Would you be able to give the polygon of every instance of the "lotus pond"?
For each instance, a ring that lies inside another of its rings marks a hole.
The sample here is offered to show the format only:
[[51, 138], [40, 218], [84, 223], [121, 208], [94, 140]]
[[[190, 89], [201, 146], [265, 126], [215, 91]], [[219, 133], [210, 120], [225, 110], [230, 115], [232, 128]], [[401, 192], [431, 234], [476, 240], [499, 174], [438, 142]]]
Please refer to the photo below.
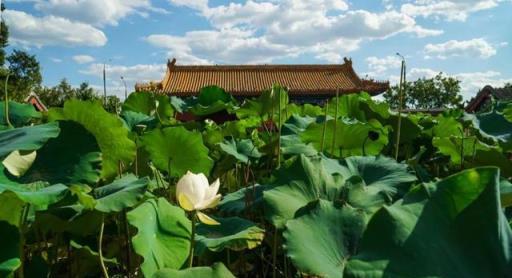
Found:
[[[219, 87], [203, 88], [197, 98], [183, 99], [150, 93], [132, 93], [117, 114], [107, 113], [100, 103], [70, 100], [61, 108], [52, 108], [46, 113], [36, 112], [31, 105], [1, 102], [0, 137], [0, 277], [353, 277], [362, 278], [385, 277], [512, 277], [512, 210], [507, 209], [512, 203], [512, 103], [495, 103], [491, 111], [475, 115], [454, 109], [435, 116], [424, 114], [399, 115], [365, 93], [338, 96], [321, 105], [291, 103], [285, 89], [277, 85], [257, 97], [240, 103]], [[178, 121], [183, 114], [194, 116], [192, 121]], [[218, 121], [220, 114], [228, 121]]]

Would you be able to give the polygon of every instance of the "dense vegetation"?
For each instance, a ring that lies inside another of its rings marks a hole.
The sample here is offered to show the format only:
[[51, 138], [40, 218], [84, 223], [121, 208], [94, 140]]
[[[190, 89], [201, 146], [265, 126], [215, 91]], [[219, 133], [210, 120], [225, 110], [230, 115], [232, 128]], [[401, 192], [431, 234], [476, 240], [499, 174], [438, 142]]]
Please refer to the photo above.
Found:
[[[37, 277], [312, 277], [512, 277], [512, 235], [507, 207], [512, 205], [511, 163], [512, 105], [497, 102], [492, 112], [472, 116], [456, 109], [436, 116], [420, 114], [398, 116], [384, 103], [374, 102], [367, 93], [340, 96], [330, 100], [323, 106], [290, 104], [286, 90], [276, 85], [258, 98], [239, 103], [219, 87], [204, 87], [197, 98], [183, 99], [147, 93], [134, 93], [125, 101], [119, 114], [107, 113], [99, 102], [72, 99], [42, 115], [28, 105], [10, 102], [7, 116], [0, 117], [0, 169], [0, 276]], [[192, 114], [196, 120], [184, 122], [177, 120], [183, 112]]]

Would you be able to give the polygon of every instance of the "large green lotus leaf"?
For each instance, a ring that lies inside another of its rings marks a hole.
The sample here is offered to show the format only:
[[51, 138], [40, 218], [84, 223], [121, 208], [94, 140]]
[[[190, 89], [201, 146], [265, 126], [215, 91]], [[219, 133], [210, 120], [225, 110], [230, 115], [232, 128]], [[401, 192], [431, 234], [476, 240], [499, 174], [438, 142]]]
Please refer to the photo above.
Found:
[[133, 247], [136, 253], [141, 256], [144, 260], [141, 266], [142, 271], [145, 277], [150, 277], [157, 271], [165, 268], [180, 269], [187, 259], [190, 251], [191, 223], [186, 216], [183, 210], [170, 204], [163, 198], [153, 199], [148, 200], [127, 214], [127, 218], [130, 224], [138, 230], [137, 234], [132, 238]]
[[50, 138], [54, 138], [58, 136], [60, 131], [58, 123], [50, 123], [36, 126], [30, 126], [0, 131], [0, 158], [6, 156], [15, 150], [26, 151], [36, 150], [42, 147]]
[[[9, 101], [9, 119], [12, 125], [16, 127], [20, 127], [21, 126], [30, 124], [33, 119], [37, 119], [41, 118], [41, 113], [35, 110], [34, 106], [30, 104], [25, 104], [13, 102]], [[1, 113], [0, 118], [0, 125], [7, 125], [4, 112], [5, 106], [5, 101], [0, 101], [0, 109]]]
[[0, 277], [13, 277], [13, 272], [21, 266], [20, 252], [20, 238], [18, 228], [4, 221], [0, 221], [0, 244], [1, 248], [0, 255]]
[[95, 137], [102, 153], [103, 162], [101, 174], [103, 178], [110, 178], [116, 175], [118, 171], [120, 161], [126, 166], [131, 164], [135, 156], [135, 144], [128, 136], [129, 131], [125, 128], [122, 120], [116, 116], [104, 110], [99, 102], [72, 100], [68, 100], [62, 109], [50, 109], [49, 114], [49, 119], [53, 121], [58, 120], [69, 120], [79, 123]]
[[351, 208], [350, 206], [340, 207], [328, 201], [323, 200], [319, 200], [311, 203], [301, 211], [300, 215], [293, 219], [288, 221], [283, 236], [285, 240], [284, 246], [287, 255], [298, 269], [305, 274], [328, 278], [343, 277], [343, 272], [346, 264], [352, 255], [356, 253], [359, 240], [363, 233], [365, 226], [365, 215], [356, 209]]
[[220, 148], [226, 153], [234, 157], [239, 161], [247, 164], [252, 157], [256, 159], [261, 157], [262, 155], [257, 148], [253, 144], [252, 140], [248, 139], [235, 140], [233, 137], [229, 140], [225, 140], [221, 143], [219, 143]]
[[156, 104], [154, 96], [154, 93], [150, 92], [139, 92], [135, 93], [131, 93], [128, 97], [124, 102], [122, 108], [123, 111], [130, 111], [137, 112], [148, 115], [152, 115], [152, 114], [156, 108]]
[[241, 119], [245, 118], [254, 117], [262, 117], [267, 118], [267, 116], [272, 114], [272, 111], [274, 111], [274, 119], [276, 119], [279, 112], [279, 108], [280, 106], [283, 114], [289, 101], [287, 90], [278, 84], [274, 84], [272, 88], [263, 92], [257, 99], [253, 100], [246, 100], [240, 108], [236, 112], [237, 117]]
[[505, 150], [512, 150], [512, 122], [508, 121], [502, 112], [498, 111], [494, 107], [493, 111], [485, 113], [474, 115], [466, 114], [464, 119], [472, 121], [474, 127], [480, 130], [480, 133], [484, 136], [499, 142]]
[[512, 206], [512, 183], [505, 179], [502, 179], [500, 182], [500, 190], [501, 204], [503, 208], [507, 207]]
[[199, 95], [196, 104], [191, 108], [191, 112], [198, 116], [205, 116], [228, 109], [233, 107], [236, 101], [232, 96], [223, 89], [217, 86], [208, 86], [200, 89]]
[[38, 181], [46, 181], [52, 184], [58, 183], [71, 184], [76, 183], [95, 184], [100, 180], [102, 157], [97, 141], [94, 136], [81, 125], [72, 121], [59, 121], [61, 131], [58, 137], [50, 139], [41, 149], [37, 151], [37, 156], [31, 168], [20, 178], [15, 181], [22, 183], [30, 183]]
[[285, 224], [289, 219], [293, 219], [298, 210], [313, 201], [320, 199], [333, 200], [339, 195], [342, 184], [336, 182], [334, 178], [324, 169], [321, 158], [311, 158], [301, 155], [289, 166], [281, 169], [277, 174], [277, 179], [274, 183], [272, 188], [264, 192], [265, 216], [274, 225], [278, 228], [283, 228]]
[[397, 162], [393, 159], [383, 156], [353, 156], [345, 159], [341, 161], [342, 169], [339, 173], [346, 178], [353, 176], [358, 176], [362, 178], [366, 186], [375, 188], [379, 191], [386, 193], [391, 197], [397, 193], [399, 188], [408, 185], [417, 180], [416, 176], [408, 171], [408, 167], [407, 164]]
[[183, 175], [188, 171], [196, 173], [205, 173], [207, 176], [213, 166], [213, 162], [208, 155], [209, 151], [203, 143], [202, 135], [199, 132], [189, 131], [182, 127], [170, 127], [162, 129], [156, 129], [145, 134], [141, 140], [144, 147], [148, 152], [152, 161], [157, 168], [162, 171], [168, 172], [170, 166], [171, 172], [171, 176], [175, 177], [179, 177]]
[[324, 115], [324, 112], [320, 106], [312, 104], [306, 103], [302, 105], [298, 105], [294, 103], [291, 103], [286, 106], [284, 113], [285, 111], [286, 118], [288, 118], [293, 115], [302, 116], [317, 117], [321, 115]]
[[507, 103], [505, 107], [502, 112], [503, 115], [507, 121], [512, 122], [512, 103]]
[[475, 137], [467, 137], [463, 139], [459, 136], [453, 135], [452, 136], [442, 137], [434, 137], [432, 141], [433, 146], [435, 146], [441, 154], [449, 156], [452, 163], [455, 164], [460, 164], [462, 158], [471, 158], [475, 155], [477, 150], [489, 150], [495, 147], [485, 144], [480, 141]]
[[145, 194], [149, 181], [147, 177], [139, 179], [134, 174], [129, 174], [109, 184], [95, 189], [92, 192], [96, 200], [95, 209], [102, 212], [107, 213], [119, 212], [125, 209], [130, 208], [138, 204]]
[[162, 122], [166, 124], [168, 123], [174, 118], [175, 110], [172, 105], [170, 97], [166, 95], [154, 95], [156, 103], [157, 101], [156, 115], [160, 120]]
[[170, 103], [172, 107], [175, 111], [180, 113], [184, 112], [187, 108], [188, 107], [186, 102], [181, 99], [180, 97], [174, 96], [170, 96]]
[[[324, 145], [323, 151], [335, 156], [344, 157], [363, 154], [363, 144], [365, 155], [378, 155], [384, 147], [388, 144], [388, 128], [382, 126], [378, 121], [373, 119], [367, 122], [361, 122], [357, 120], [349, 120], [347, 117], [336, 121], [336, 142], [334, 142], [334, 153], [331, 153], [333, 142], [333, 134], [335, 130], [335, 120], [328, 120], [327, 125], [325, 130]], [[322, 138], [324, 127], [324, 123], [312, 123], [301, 135], [301, 139], [306, 143], [312, 143], [315, 148], [320, 151], [322, 143]], [[380, 135], [374, 140], [368, 139], [370, 131]]]
[[28, 185], [20, 184], [16, 185], [10, 184], [0, 184], [0, 194], [4, 194], [12, 192], [17, 198], [26, 203], [33, 205], [36, 210], [45, 210], [48, 206], [57, 202], [61, 200], [69, 194], [69, 190], [66, 186], [61, 184], [57, 184], [45, 187], [41, 187], [41, 185], [36, 184], [32, 185]]
[[315, 122], [315, 118], [307, 116], [302, 117], [297, 115], [292, 115], [284, 124], [281, 130], [281, 144], [282, 154], [298, 154], [313, 155], [318, 153], [318, 152], [311, 143], [306, 144], [301, 141], [300, 134], [305, 131], [308, 126], [314, 122]]
[[463, 126], [456, 118], [447, 116], [447, 115], [442, 114], [435, 117], [435, 124], [432, 129], [432, 137], [440, 137], [461, 136], [461, 132], [463, 131]]
[[358, 94], [344, 94], [338, 97], [340, 99], [333, 98], [329, 100], [329, 107], [328, 114], [332, 116], [336, 116], [336, 104], [338, 104], [338, 117], [345, 117], [358, 120], [364, 122], [370, 119], [376, 119], [380, 121], [389, 118], [390, 115], [388, 103], [380, 102], [380, 103], [373, 101], [371, 97], [368, 93], [363, 92]]
[[464, 166], [468, 167], [489, 166], [499, 166], [503, 175], [508, 177], [512, 176], [512, 164], [508, 158], [503, 153], [500, 147], [488, 145], [480, 141], [475, 137], [467, 137], [462, 140], [462, 138], [457, 136], [449, 136], [451, 137], [435, 138], [433, 140], [433, 144], [439, 151], [441, 153], [450, 157], [450, 162], [458, 167], [461, 163], [461, 155], [464, 155]]
[[122, 112], [121, 112], [120, 116], [123, 120], [127, 128], [131, 131], [135, 131], [137, 125], [144, 125], [147, 127], [151, 128], [157, 125], [154, 116], [149, 116], [143, 113], [126, 110]]
[[236, 251], [240, 251], [246, 249], [252, 249], [260, 245], [264, 237], [265, 231], [252, 222], [238, 217], [220, 218], [215, 218], [221, 225], [214, 225], [198, 224], [196, 231], [196, 242], [195, 251], [196, 255], [200, 256], [207, 250], [219, 252], [227, 248], [228, 249]]
[[235, 278], [231, 272], [221, 263], [216, 263], [211, 267], [198, 267], [188, 268], [183, 270], [165, 269], [159, 271], [154, 274], [151, 278]]
[[232, 101], [233, 97], [223, 89], [217, 86], [208, 86], [200, 89], [198, 97], [198, 100], [199, 104], [206, 106], [211, 105], [219, 101], [226, 103]]
[[499, 192], [499, 169], [493, 167], [466, 170], [436, 183], [421, 185], [392, 206], [381, 208], [373, 217], [368, 224], [361, 241], [358, 245], [358, 254], [351, 257], [345, 270], [346, 277], [357, 277], [361, 278], [380, 277], [508, 277], [512, 269], [512, 231], [500, 207]]
[[219, 211], [232, 215], [239, 215], [247, 211], [256, 211], [262, 208], [263, 198], [263, 192], [267, 187], [263, 185], [255, 184], [257, 185], [245, 187], [234, 192], [225, 195], [218, 205]]
[[[423, 128], [419, 125], [418, 120], [415, 115], [409, 114], [402, 114], [401, 118], [400, 137], [400, 144], [404, 144], [411, 143], [420, 136]], [[389, 134], [389, 138], [393, 145], [396, 144], [396, 140], [398, 127], [398, 116], [396, 112], [393, 112], [388, 119], [382, 122], [383, 125], [391, 126], [392, 130]]]

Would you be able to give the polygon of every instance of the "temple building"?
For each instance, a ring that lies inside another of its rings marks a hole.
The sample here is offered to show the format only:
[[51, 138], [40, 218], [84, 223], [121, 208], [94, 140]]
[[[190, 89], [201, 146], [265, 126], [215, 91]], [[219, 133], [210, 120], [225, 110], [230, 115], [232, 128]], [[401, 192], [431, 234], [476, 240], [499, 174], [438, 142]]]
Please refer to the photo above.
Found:
[[465, 110], [469, 113], [474, 113], [485, 112], [491, 109], [492, 100], [501, 101], [512, 101], [512, 87], [496, 88], [491, 87], [493, 86], [487, 85], [477, 93], [477, 95], [470, 100], [467, 104]]
[[341, 94], [356, 93], [363, 91], [376, 95], [383, 93], [389, 88], [389, 82], [379, 82], [372, 80], [361, 79], [354, 71], [351, 59], [344, 58], [344, 64], [290, 65], [176, 65], [176, 59], [168, 61], [165, 75], [162, 81], [142, 84], [138, 83], [135, 87], [135, 91], [149, 91], [182, 97], [195, 96], [202, 87], [213, 85], [221, 87], [238, 99], [257, 96], [277, 83], [288, 88], [290, 99], [295, 102], [320, 102], [328, 98], [335, 96], [337, 92]]

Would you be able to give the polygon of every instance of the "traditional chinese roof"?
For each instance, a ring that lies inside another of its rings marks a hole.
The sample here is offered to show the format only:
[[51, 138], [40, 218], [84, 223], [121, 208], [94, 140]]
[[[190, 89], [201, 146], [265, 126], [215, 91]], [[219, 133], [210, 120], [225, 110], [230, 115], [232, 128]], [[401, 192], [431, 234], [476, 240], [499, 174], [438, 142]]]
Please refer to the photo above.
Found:
[[473, 113], [480, 111], [488, 105], [493, 98], [498, 101], [512, 101], [512, 88], [494, 88], [488, 85], [478, 92], [478, 94], [470, 100], [465, 108], [466, 112]]
[[136, 84], [136, 91], [150, 90], [178, 96], [192, 96], [197, 94], [202, 87], [216, 85], [223, 88], [234, 96], [256, 96], [276, 83], [288, 88], [290, 96], [326, 96], [333, 95], [338, 91], [342, 93], [351, 93], [365, 91], [373, 95], [379, 94], [389, 89], [389, 82], [378, 82], [371, 80], [360, 79], [353, 69], [351, 60], [345, 58], [344, 64], [312, 65], [176, 65], [176, 60], [168, 61], [167, 70], [164, 78], [160, 83]]
[[32, 104], [36, 110], [40, 112], [44, 112], [48, 110], [47, 108], [44, 104], [40, 99], [36, 93], [32, 92], [25, 98], [25, 102], [28, 103]]

